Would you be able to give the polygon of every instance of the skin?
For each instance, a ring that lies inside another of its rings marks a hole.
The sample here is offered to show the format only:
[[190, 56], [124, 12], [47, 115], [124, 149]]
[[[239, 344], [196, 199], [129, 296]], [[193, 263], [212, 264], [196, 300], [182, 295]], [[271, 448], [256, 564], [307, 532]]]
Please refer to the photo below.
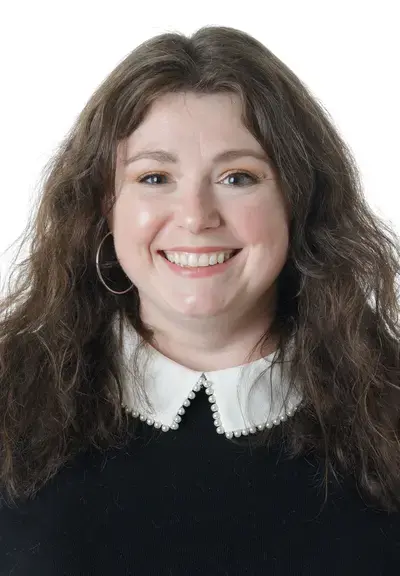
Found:
[[[287, 258], [289, 239], [289, 218], [272, 164], [268, 161], [247, 156], [217, 163], [212, 160], [218, 153], [231, 149], [248, 148], [265, 155], [263, 148], [241, 122], [241, 103], [234, 94], [202, 95], [180, 93], [165, 95], [155, 102], [143, 122], [126, 140], [119, 143], [115, 179], [116, 202], [107, 222], [113, 234], [116, 255], [125, 273], [137, 287], [140, 295], [142, 319], [155, 330], [156, 348], [167, 357], [194, 370], [217, 370], [244, 364], [246, 356], [274, 317], [276, 297], [276, 280]], [[157, 251], [178, 246], [215, 246], [243, 248], [225, 272], [204, 278], [186, 278], [172, 273]], [[126, 159], [145, 149], [163, 149], [178, 156], [177, 164], [144, 158], [126, 165]], [[275, 340], [270, 342], [269, 348], [252, 356], [252, 361], [276, 350]], [[238, 170], [246, 171], [250, 176], [237, 174]], [[257, 175], [262, 179], [258, 182], [252, 181]]]

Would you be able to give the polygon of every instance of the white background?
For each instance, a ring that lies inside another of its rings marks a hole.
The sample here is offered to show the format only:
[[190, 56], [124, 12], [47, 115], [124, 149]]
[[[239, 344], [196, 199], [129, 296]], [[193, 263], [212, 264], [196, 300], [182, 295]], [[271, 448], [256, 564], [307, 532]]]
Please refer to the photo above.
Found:
[[367, 199], [376, 212], [400, 232], [400, 144], [400, 82], [399, 78], [400, 34], [399, 1], [339, 0], [272, 0], [167, 1], [79, 0], [59, 1], [29, 0], [14, 2], [2, 0], [0, 11], [0, 115], [1, 125], [0, 148], [1, 167], [0, 254], [0, 281], [5, 284], [17, 246], [11, 247], [25, 228], [32, 202], [40, 192], [42, 169], [93, 91], [121, 60], [140, 43], [152, 36], [167, 31], [178, 31], [189, 34], [206, 24], [231, 26], [252, 34], [288, 65], [308, 86], [329, 111], [337, 127], [353, 151], [360, 167]]

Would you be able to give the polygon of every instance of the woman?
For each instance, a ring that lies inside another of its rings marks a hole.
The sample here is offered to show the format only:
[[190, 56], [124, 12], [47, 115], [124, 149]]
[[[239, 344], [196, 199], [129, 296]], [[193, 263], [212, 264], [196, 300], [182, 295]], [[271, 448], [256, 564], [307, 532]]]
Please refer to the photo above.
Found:
[[189, 575], [298, 574], [396, 574], [400, 561], [399, 335], [395, 282], [400, 260], [397, 237], [372, 213], [362, 195], [356, 163], [325, 112], [294, 73], [260, 43], [243, 32], [225, 27], [204, 27], [190, 37], [170, 32], [146, 41], [121, 62], [91, 98], [51, 164], [34, 222], [29, 256], [21, 266], [20, 281], [2, 303], [0, 436], [3, 505], [0, 514], [1, 575], [26, 576], [109, 574]]

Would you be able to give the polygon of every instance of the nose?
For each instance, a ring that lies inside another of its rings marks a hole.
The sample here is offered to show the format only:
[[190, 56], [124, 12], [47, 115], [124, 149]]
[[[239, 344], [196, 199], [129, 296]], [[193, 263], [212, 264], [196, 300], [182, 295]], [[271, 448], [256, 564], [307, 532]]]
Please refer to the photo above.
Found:
[[179, 202], [176, 218], [178, 226], [183, 227], [193, 233], [198, 233], [202, 230], [209, 228], [215, 228], [220, 226], [221, 220], [220, 212], [215, 198], [212, 191], [205, 186], [200, 188], [184, 192]]

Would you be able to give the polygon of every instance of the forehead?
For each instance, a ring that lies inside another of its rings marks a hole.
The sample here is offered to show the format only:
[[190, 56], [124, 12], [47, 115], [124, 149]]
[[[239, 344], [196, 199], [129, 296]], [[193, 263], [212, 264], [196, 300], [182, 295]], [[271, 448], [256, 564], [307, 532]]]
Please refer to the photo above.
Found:
[[183, 152], [194, 146], [198, 148], [204, 145], [211, 146], [210, 153], [218, 152], [229, 143], [239, 144], [244, 147], [251, 145], [261, 152], [261, 148], [253, 136], [244, 125], [242, 119], [242, 104], [239, 96], [229, 93], [206, 95], [200, 95], [192, 93], [165, 94], [151, 105], [143, 121], [125, 141], [124, 146], [129, 155], [144, 147], [148, 148], [164, 146], [179, 148]]

